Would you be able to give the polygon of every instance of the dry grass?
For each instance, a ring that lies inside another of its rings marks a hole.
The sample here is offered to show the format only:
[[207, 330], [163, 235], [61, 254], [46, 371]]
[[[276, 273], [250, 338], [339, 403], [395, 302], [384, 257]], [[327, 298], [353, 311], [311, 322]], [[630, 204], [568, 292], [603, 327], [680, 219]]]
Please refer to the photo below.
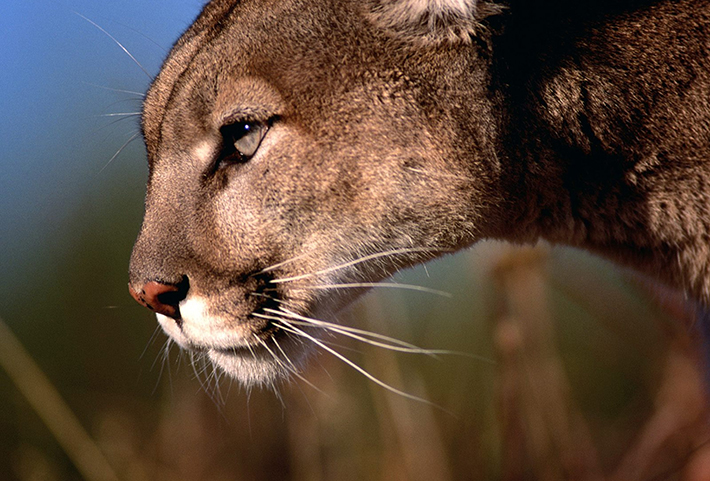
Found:
[[[224, 404], [214, 403], [184, 365], [177, 369], [178, 355], [173, 352], [158, 394], [148, 399], [130, 391], [120, 398], [89, 390], [68, 400], [93, 440], [73, 449], [52, 426], [74, 418], [72, 411], [48, 408], [46, 391], [22, 388], [29, 371], [12, 373], [13, 385], [24, 394], [59, 441], [55, 449], [37, 449], [42, 443], [20, 434], [2, 479], [90, 479], [78, 458], [107, 459], [118, 479], [127, 480], [546, 480], [634, 481], [710, 479], [710, 434], [702, 351], [692, 314], [679, 297], [643, 280], [627, 281], [607, 268], [585, 267], [585, 259], [569, 274], [570, 257], [544, 249], [514, 249], [495, 245], [431, 268], [435, 283], [450, 284], [455, 300], [427, 298], [420, 294], [376, 294], [354, 308], [346, 321], [427, 347], [454, 349], [492, 358], [495, 364], [454, 356], [437, 360], [346, 343], [339, 350], [371, 372], [400, 389], [432, 401], [437, 407], [405, 399], [383, 390], [325, 352], [316, 358], [306, 377], [321, 393], [301, 381], [280, 390], [281, 401], [272, 392], [245, 393], [223, 381]], [[16, 419], [17, 432], [23, 432], [27, 416]], [[5, 368], [11, 373], [19, 360], [6, 359]], [[96, 361], [110, 378], [110, 362]], [[472, 272], [486, 272], [487, 277], [471, 280]], [[60, 385], [59, 392], [74, 392]]]

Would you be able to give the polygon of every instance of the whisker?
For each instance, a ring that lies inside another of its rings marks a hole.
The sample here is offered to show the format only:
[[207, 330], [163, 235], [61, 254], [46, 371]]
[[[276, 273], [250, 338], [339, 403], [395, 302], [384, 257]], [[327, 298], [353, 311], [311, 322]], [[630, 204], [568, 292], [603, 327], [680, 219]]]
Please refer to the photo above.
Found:
[[227, 390], [225, 396], [227, 398], [229, 398], [230, 394], [235, 383], [235, 382], [234, 378], [230, 376], [226, 376], [226, 372], [225, 374], [227, 381]]
[[294, 300], [298, 301], [298, 298], [292, 297], [289, 301], [285, 300], [277, 298], [278, 297], [271, 296], [262, 292], [262, 293], [251, 292], [250, 295], [257, 297], [261, 297], [267, 299], [276, 303], [281, 307], [290, 308], [296, 308], [293, 302]]
[[448, 413], [453, 414], [440, 406], [426, 399], [419, 397], [396, 388], [386, 383], [368, 372], [363, 368], [343, 355], [328, 346], [324, 343], [299, 328], [292, 325], [287, 321], [283, 320], [288, 326], [281, 323], [274, 323], [280, 328], [311, 340], [311, 341], [339, 359], [374, 383], [393, 393], [397, 394], [408, 399], [426, 404]]
[[[246, 345], [252, 357], [252, 359], [256, 360], [257, 358], [252, 346], [250, 343], [247, 343]], [[233, 352], [235, 353], [236, 356], [236, 348], [233, 348]]]
[[114, 88], [106, 86], [95, 84], [89, 82], [81, 81], [85, 84], [93, 87], [102, 89], [115, 92], [124, 93], [135, 95], [141, 100], [145, 98], [145, 93], [129, 90]]
[[261, 314], [261, 313], [254, 312], [254, 313], [250, 314], [254, 317], [271, 321], [287, 321], [291, 322], [291, 321], [284, 318], [282, 313], [279, 312], [278, 315]]
[[[191, 365], [196, 378], [202, 390], [209, 398], [223, 417], [225, 414], [223, 410], [224, 405], [224, 401], [219, 394], [219, 387], [217, 386], [213, 389], [210, 385], [210, 376], [206, 376], [203, 381], [202, 376], [211, 365], [204, 354], [190, 351]], [[196, 365], [196, 361], [199, 361], [202, 365], [199, 371]], [[197, 354], [199, 360], [194, 359]]]
[[278, 357], [276, 353], [275, 353], [270, 349], [265, 341], [261, 339], [254, 335], [257, 340], [271, 355], [278, 364], [285, 370], [289, 372], [305, 383], [309, 386], [317, 391], [322, 394], [326, 394], [318, 388], [299, 373], [295, 365], [291, 361], [283, 350], [278, 343], [274, 337], [272, 339], [290, 366], [285, 364], [283, 360]]
[[285, 278], [271, 280], [272, 283], [279, 283], [290, 282], [317, 276], [339, 270], [372, 260], [380, 258], [410, 253], [423, 252], [441, 252], [443, 249], [419, 247], [421, 248], [406, 248], [394, 249], [373, 254], [368, 255], [357, 259], [311, 273]]
[[130, 137], [117, 151], [102, 168], [99, 172], [100, 175], [112, 162], [124, 149], [140, 135], [140, 132], [137, 132]]
[[[279, 321], [291, 323], [295, 321], [288, 319], [288, 320], [281, 316], [274, 316], [263, 314], [256, 313], [252, 313], [252, 316], [273, 321]], [[330, 346], [332, 346], [352, 352], [363, 354], [361, 350], [346, 346], [342, 344], [331, 341], [321, 340]], [[334, 333], [328, 330], [323, 328], [326, 333], [334, 337]], [[303, 344], [305, 343], [299, 338], [294, 338]], [[305, 325], [305, 323], [295, 322], [296, 324]], [[311, 327], [315, 327], [310, 325], [309, 325]]]
[[[100, 125], [93, 129], [91, 133], [96, 134], [110, 127], [119, 123], [124, 122], [133, 118], [131, 117], [119, 117], [121, 118], [114, 119], [105, 124]], [[99, 144], [105, 143], [106, 139], [111, 138], [115, 134], [109, 134], [103, 138], [101, 142], [96, 142]], [[133, 133], [140, 135], [139, 129], [133, 129]]]
[[159, 358], [161, 358], [161, 366], [155, 385], [151, 394], [154, 395], [160, 385], [160, 381], [162, 378], [163, 373], [167, 366], [168, 377], [171, 394], [172, 392], [172, 378], [170, 368], [169, 355], [169, 351], [172, 344], [172, 338], [167, 338], [161, 351], [156, 358], [151, 367], [151, 371], [155, 365]]
[[134, 102], [138, 102], [141, 106], [144, 99], [132, 97], [130, 98], [125, 98], [114, 101], [110, 103], [104, 107], [104, 111], [105, 111], [117, 105], [124, 104], [131, 102], [136, 103]]
[[180, 349], [176, 358], [175, 363], [175, 368], [176, 372], [179, 371], [185, 359], [186, 358], [185, 353], [182, 349]]
[[117, 21], [113, 20], [114, 23], [122, 27], [132, 31], [143, 37], [147, 40], [152, 43], [161, 50], [165, 54], [169, 53], [167, 49], [162, 45], [152, 38], [142, 32], [141, 31]]
[[[169, 339], [170, 342], [166, 343], [164, 362], [167, 368], [168, 378], [169, 387], [171, 395], [174, 393], [174, 387], [172, 377], [172, 371], [170, 365], [170, 361], [169, 357], [170, 353], [170, 348], [175, 344], [173, 340]], [[183, 351], [179, 349], [178, 351], [177, 362], [180, 362], [184, 355]]]
[[286, 402], [283, 396], [276, 385], [272, 384], [271, 386], [272, 390], [279, 402], [281, 406], [282, 410], [282, 417], [285, 410], [286, 412], [287, 407]]
[[[92, 136], [101, 133], [111, 127], [118, 124], [125, 124], [127, 120], [132, 128], [126, 129], [128, 134], [135, 134], [140, 132], [139, 122], [135, 122], [137, 117], [140, 122], [139, 116], [112, 116], [117, 118], [107, 119], [105, 122], [97, 123], [91, 131]], [[100, 141], [95, 141], [96, 144], [101, 145], [108, 139], [115, 137], [115, 130], [107, 135]], [[101, 114], [96, 116], [92, 116], [89, 120], [94, 120], [103, 116]]]
[[[346, 336], [366, 343], [374, 346], [405, 353], [422, 354], [436, 358], [440, 355], [464, 357], [481, 361], [491, 364], [495, 364], [495, 360], [478, 355], [461, 351], [422, 348], [413, 344], [385, 335], [348, 326], [333, 323], [300, 315], [281, 306], [281, 311], [291, 319], [297, 319], [303, 321], [301, 325], [309, 325], [323, 328], [330, 331], [334, 331]], [[267, 308], [263, 309], [268, 312], [279, 313], [275, 310]], [[379, 342], [370, 338], [378, 339], [386, 342]]]
[[305, 253], [300, 255], [299, 255], [287, 260], [278, 263], [263, 269], [255, 274], [253, 275], [259, 275], [270, 272], [283, 266], [291, 263], [306, 257], [311, 254]]
[[91, 24], [105, 34], [119, 46], [133, 61], [146, 75], [153, 82], [153, 77], [129, 51], [124, 45], [108, 32], [103, 28], [95, 22], [83, 15], [75, 11], [71, 11], [75, 14]]
[[289, 357], [281, 347], [276, 338], [272, 336], [271, 340], [275, 343], [274, 344], [282, 354], [284, 360], [290, 365], [293, 370], [292, 372], [296, 373], [298, 370]]
[[157, 325], [154, 330], [152, 334], [146, 344], [146, 345], [141, 353], [139, 357], [139, 360], [143, 358], [147, 351], [150, 345], [154, 342], [157, 337], [158, 334], [161, 330], [160, 325]]
[[287, 366], [285, 364], [268, 346], [265, 341], [254, 334], [252, 334], [252, 337], [257, 340], [258, 343], [269, 353], [276, 363], [280, 366], [282, 370], [292, 373], [291, 369]]
[[[264, 311], [279, 315], [285, 315], [292, 319], [300, 320], [307, 325], [315, 325], [324, 329], [334, 331], [361, 341], [385, 348], [405, 352], [425, 354], [435, 356], [438, 352], [421, 348], [415, 345], [384, 335], [347, 326], [340, 325], [317, 319], [309, 318], [298, 314], [283, 308], [280, 312], [266, 307]], [[368, 336], [389, 343], [389, 344], [368, 339], [363, 336]]]
[[226, 405], [226, 398], [223, 396], [220, 383], [223, 373], [219, 368], [212, 363], [208, 363], [211, 367], [212, 371], [208, 378], [208, 383], [213, 384], [214, 386], [213, 391], [215, 394], [221, 405]]
[[[281, 353], [286, 361], [291, 367], [289, 371], [310, 387], [322, 394], [328, 397], [331, 397], [316, 386], [299, 373], [297, 367], [293, 363], [289, 357], [280, 345], [275, 337], [272, 337], [274, 344], [278, 349]], [[268, 349], [265, 343], [263, 343], [264, 347]]]
[[406, 353], [413, 353], [429, 355], [435, 358], [437, 353], [421, 348], [412, 348], [399, 346], [373, 340], [368, 338], [351, 332], [347, 330], [338, 329], [337, 327], [323, 325], [319, 323], [309, 322], [293, 320], [289, 320], [290, 323], [303, 326], [314, 326], [332, 333], [340, 334], [355, 340], [357, 340], [373, 346], [389, 350]]
[[[168, 352], [172, 339], [168, 337], [161, 348], [155, 359], [151, 365], [150, 370], [152, 371], [157, 363], [159, 359], [164, 363], [168, 356]], [[155, 332], [154, 334], [153, 336], [155, 336]], [[161, 369], [162, 372], [162, 366]], [[145, 348], [144, 351], [145, 353]]]
[[112, 113], [102, 114], [98, 115], [98, 117], [133, 117], [140, 116], [142, 112], [120, 112], [116, 113]]
[[390, 282], [359, 282], [357, 283], [325, 284], [302, 286], [295, 287], [294, 290], [320, 290], [337, 289], [360, 288], [393, 288], [406, 290], [410, 290], [432, 294], [448, 298], [454, 297], [451, 293], [422, 286], [409, 284], [402, 284]]

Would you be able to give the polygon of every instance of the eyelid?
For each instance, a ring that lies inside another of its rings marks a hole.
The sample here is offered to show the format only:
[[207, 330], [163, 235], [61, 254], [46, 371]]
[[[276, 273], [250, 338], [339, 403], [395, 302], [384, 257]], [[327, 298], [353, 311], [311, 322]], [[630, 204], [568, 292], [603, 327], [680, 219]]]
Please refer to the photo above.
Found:
[[274, 116], [265, 109], [248, 107], [248, 108], [241, 107], [243, 108], [236, 109], [222, 116], [219, 123], [224, 126], [242, 122], [261, 122], [268, 125], [269, 119]]

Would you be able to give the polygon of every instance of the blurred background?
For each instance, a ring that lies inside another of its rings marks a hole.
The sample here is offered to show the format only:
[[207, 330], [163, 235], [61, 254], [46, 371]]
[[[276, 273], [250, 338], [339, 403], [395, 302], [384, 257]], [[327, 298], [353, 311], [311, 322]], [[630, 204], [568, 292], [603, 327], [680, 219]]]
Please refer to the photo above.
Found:
[[[433, 357], [392, 352], [344, 339], [332, 339], [338, 350], [384, 382], [429, 402], [417, 402], [387, 391], [326, 352], [315, 358], [301, 380], [272, 391], [247, 392], [166, 345], [152, 315], [133, 301], [126, 291], [128, 257], [141, 220], [146, 167], [145, 154], [138, 132], [140, 99], [170, 46], [203, 7], [199, 0], [124, 0], [100, 3], [91, 0], [3, 0], [0, 4], [0, 344], [0, 480], [521, 480], [606, 479], [623, 480], [708, 479], [707, 418], [700, 347], [692, 317], [679, 297], [583, 252], [544, 246], [520, 249], [492, 242], [396, 276], [396, 280], [449, 292], [451, 297], [378, 289], [339, 317], [340, 322], [392, 336], [423, 347], [459, 351], [470, 354]], [[143, 72], [109, 35], [121, 42], [148, 72]]]

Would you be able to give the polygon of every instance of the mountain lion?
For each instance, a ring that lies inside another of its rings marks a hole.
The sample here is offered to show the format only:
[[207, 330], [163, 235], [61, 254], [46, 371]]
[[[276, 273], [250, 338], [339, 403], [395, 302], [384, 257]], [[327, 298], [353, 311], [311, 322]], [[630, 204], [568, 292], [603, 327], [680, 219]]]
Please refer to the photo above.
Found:
[[150, 165], [145, 218], [130, 261], [130, 292], [139, 302], [155, 311], [164, 331], [182, 347], [205, 353], [217, 365], [246, 384], [269, 383], [297, 372], [309, 346], [320, 345], [321, 328], [348, 329], [320, 322], [394, 271], [468, 246], [485, 237], [529, 244], [540, 240], [584, 248], [640, 270], [684, 291], [703, 305], [710, 301], [710, 0], [602, 0], [579, 2], [564, 0], [292, 0], [213, 0], [174, 46], [146, 97], [142, 124]]

